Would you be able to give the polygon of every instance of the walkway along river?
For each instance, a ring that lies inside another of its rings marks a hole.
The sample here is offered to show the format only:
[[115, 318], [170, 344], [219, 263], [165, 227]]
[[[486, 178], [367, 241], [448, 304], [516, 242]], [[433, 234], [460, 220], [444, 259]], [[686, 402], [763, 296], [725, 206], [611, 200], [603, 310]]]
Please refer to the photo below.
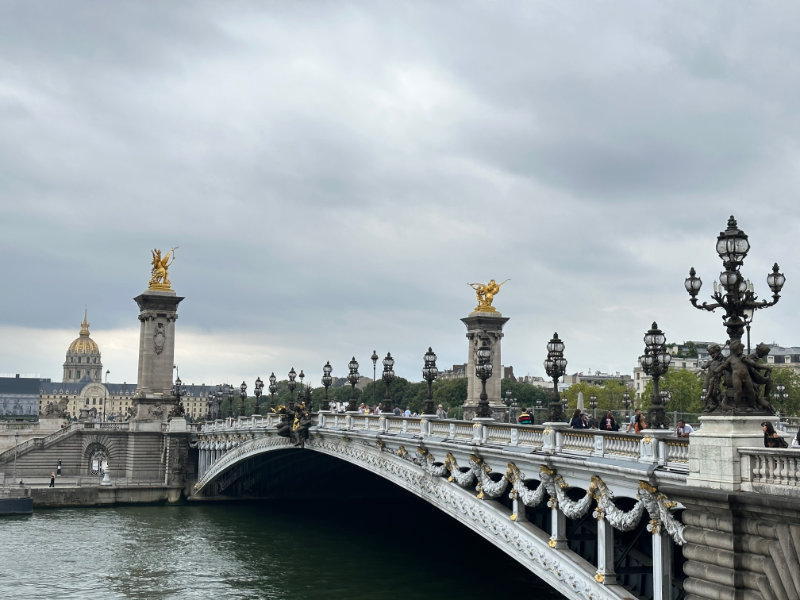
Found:
[[337, 599], [360, 600], [416, 600], [508, 598], [555, 599], [562, 597], [494, 547], [420, 500], [412, 497], [395, 500], [321, 502], [317, 500], [294, 502], [279, 500], [247, 503], [38, 510], [32, 516], [0, 518], [0, 597], [22, 600], [47, 598], [72, 599], [178, 599], [189, 598], [307, 600]]

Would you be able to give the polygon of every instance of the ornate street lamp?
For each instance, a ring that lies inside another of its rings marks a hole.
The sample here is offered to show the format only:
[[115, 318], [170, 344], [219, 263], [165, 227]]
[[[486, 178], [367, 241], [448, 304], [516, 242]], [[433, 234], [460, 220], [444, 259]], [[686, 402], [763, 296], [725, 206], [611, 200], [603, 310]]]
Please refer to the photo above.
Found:
[[376, 365], [379, 358], [377, 354], [376, 350], [373, 350], [371, 357], [370, 357], [373, 363], [373, 390], [372, 399], [375, 404], [378, 404], [376, 400], [377, 400], [377, 394], [376, 371]]
[[347, 409], [350, 412], [357, 412], [355, 389], [356, 384], [359, 382], [360, 376], [358, 372], [359, 363], [356, 360], [354, 356], [348, 364], [348, 368], [349, 372], [346, 380], [351, 384], [351, 394]]
[[558, 390], [558, 380], [566, 371], [567, 361], [563, 356], [564, 344], [559, 338], [556, 331], [547, 346], [548, 354], [544, 364], [547, 375], [552, 378], [554, 383], [553, 398], [550, 403], [549, 421], [553, 422], [566, 420], [565, 411], [567, 407], [562, 407]]
[[536, 412], [540, 412], [542, 408], [542, 400], [538, 397], [535, 402], [536, 408], [536, 410], [533, 416], [533, 424], [535, 424], [535, 416]]
[[326, 411], [331, 410], [328, 394], [328, 390], [332, 382], [332, 368], [328, 360], [323, 367], [323, 375], [321, 381], [324, 387], [324, 398], [321, 410]]
[[299, 374], [298, 373], [298, 378], [300, 382], [300, 386], [298, 394], [298, 400], [302, 402], [305, 397], [305, 389], [303, 385], [303, 381], [305, 376], [303, 371], [302, 368]]
[[180, 377], [178, 376], [175, 381], [172, 392], [175, 399], [175, 406], [170, 412], [170, 416], [183, 416], [185, 412], [182, 404], [181, 399], [186, 393], [186, 388], [182, 384]]
[[258, 377], [254, 385], [254, 392], [256, 400], [254, 410], [254, 414], [260, 414], [260, 398], [263, 392], [264, 384], [262, 380]]
[[[697, 297], [702, 285], [701, 279], [697, 277], [694, 267], [690, 268], [689, 277], [685, 279], [685, 288], [690, 296], [692, 305], [701, 310], [713, 311], [719, 308], [724, 310], [723, 322], [729, 337], [728, 347], [736, 349], [734, 342], [740, 343], [745, 327], [748, 331], [748, 348], [749, 346], [749, 326], [755, 311], [775, 305], [780, 298], [780, 292], [785, 282], [785, 277], [779, 270], [778, 264], [774, 263], [772, 270], [767, 276], [767, 283], [772, 293], [772, 300], [758, 300], [751, 282], [742, 276], [740, 269], [750, 248], [748, 236], [738, 228], [735, 218], [730, 216], [726, 230], [720, 233], [717, 239], [716, 250], [722, 261], [724, 270], [721, 272], [719, 282], [715, 281], [713, 285], [712, 303], [698, 303]], [[751, 414], [769, 414], [757, 397], [747, 391], [743, 393], [736, 393], [731, 389], [727, 389], [728, 398], [722, 399], [718, 397], [704, 399], [708, 406], [714, 406], [710, 414], [723, 412], [732, 406], [735, 414], [737, 408], [745, 408], [744, 412]], [[716, 388], [713, 393], [717, 397], [720, 393]]]
[[240, 386], [240, 403], [238, 411], [240, 415], [244, 416], [245, 410], [245, 403], [247, 396], [247, 384], [243, 381]]
[[232, 385], [228, 384], [224, 384], [224, 388], [226, 392], [231, 412], [231, 416], [238, 416], [238, 413], [234, 414], [235, 411], [234, 406], [234, 389]]
[[392, 404], [390, 394], [390, 387], [391, 383], [395, 377], [395, 374], [393, 368], [395, 362], [388, 351], [386, 356], [382, 362], [384, 368], [383, 371], [382, 378], [385, 384], [385, 395], [381, 412], [389, 414], [392, 410]]
[[423, 415], [435, 415], [434, 404], [432, 393], [432, 385], [438, 376], [438, 370], [436, 366], [436, 355], [430, 346], [424, 357], [424, 366], [422, 370], [423, 378], [427, 381], [428, 391], [428, 395], [424, 406]]
[[269, 385], [268, 389], [270, 394], [270, 404], [272, 409], [277, 409], [275, 402], [275, 394], [278, 389], [276, 375], [272, 372], [269, 378]]
[[593, 418], [596, 422], [597, 415], [596, 408], [597, 410], [598, 399], [596, 395], [597, 394], [591, 393], [589, 399], [589, 405], [593, 412]]
[[653, 321], [652, 328], [644, 335], [645, 352], [639, 359], [640, 365], [645, 373], [653, 378], [653, 392], [647, 420], [648, 427], [656, 429], [663, 429], [668, 427], [669, 423], [665, 413], [664, 402], [665, 398], [659, 391], [659, 378], [667, 372], [672, 357], [666, 350], [664, 333], [657, 327], [657, 323]]
[[512, 396], [512, 390], [508, 389], [505, 392], [505, 405], [509, 408], [508, 415], [508, 422], [512, 423], [516, 422], [517, 399]]
[[290, 393], [290, 397], [289, 410], [294, 410], [294, 391], [297, 385], [295, 379], [298, 376], [293, 366], [288, 374], [288, 388]]
[[778, 412], [779, 419], [781, 420], [785, 417], [784, 408], [784, 402], [788, 399], [789, 395], [786, 391], [786, 386], [779, 382], [776, 386], [776, 391], [772, 394], [774, 400], [778, 402], [780, 406], [780, 410]]
[[476, 417], [480, 418], [491, 418], [491, 412], [486, 391], [486, 382], [492, 375], [492, 352], [487, 339], [483, 338], [481, 347], [476, 350], [476, 376], [481, 380], [482, 388]]
[[622, 398], [623, 405], [625, 409], [625, 415], [626, 421], [629, 417], [628, 416], [628, 412], [630, 408], [631, 404], [631, 398], [630, 393], [626, 391], [626, 392], [623, 393]]

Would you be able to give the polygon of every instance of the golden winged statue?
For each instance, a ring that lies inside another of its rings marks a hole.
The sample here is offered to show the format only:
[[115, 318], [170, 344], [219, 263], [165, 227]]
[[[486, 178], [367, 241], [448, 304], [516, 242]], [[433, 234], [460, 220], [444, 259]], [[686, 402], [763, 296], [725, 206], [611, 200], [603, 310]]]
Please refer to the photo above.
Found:
[[473, 312], [498, 312], [492, 305], [493, 297], [498, 294], [502, 285], [506, 283], [510, 279], [507, 279], [499, 284], [492, 278], [487, 284], [475, 283], [467, 284], [475, 290], [478, 303]]
[[149, 290], [171, 291], [171, 284], [168, 277], [168, 269], [174, 260], [174, 251], [178, 248], [174, 246], [162, 259], [161, 250], [157, 249], [152, 249], [152, 267], [149, 285]]

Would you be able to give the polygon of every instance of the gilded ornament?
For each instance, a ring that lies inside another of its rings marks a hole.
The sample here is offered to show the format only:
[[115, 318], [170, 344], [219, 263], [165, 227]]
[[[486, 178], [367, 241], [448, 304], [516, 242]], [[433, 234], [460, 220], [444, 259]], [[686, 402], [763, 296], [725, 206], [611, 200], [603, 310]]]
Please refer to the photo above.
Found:
[[557, 545], [557, 543], [555, 539], [551, 537], [549, 541], [548, 540], [548, 544], [551, 548], [555, 548]]
[[174, 259], [174, 252], [178, 247], [174, 247], [162, 258], [160, 249], [154, 249], [151, 251], [152, 255], [152, 263], [151, 277], [149, 283], [149, 290], [164, 291], [172, 291], [170, 282], [168, 276], [168, 270]]
[[492, 305], [493, 297], [499, 293], [501, 286], [509, 280], [508, 279], [499, 284], [492, 278], [487, 284], [475, 283], [468, 283], [475, 291], [478, 303], [473, 312], [483, 312], [494, 313], [498, 312]]

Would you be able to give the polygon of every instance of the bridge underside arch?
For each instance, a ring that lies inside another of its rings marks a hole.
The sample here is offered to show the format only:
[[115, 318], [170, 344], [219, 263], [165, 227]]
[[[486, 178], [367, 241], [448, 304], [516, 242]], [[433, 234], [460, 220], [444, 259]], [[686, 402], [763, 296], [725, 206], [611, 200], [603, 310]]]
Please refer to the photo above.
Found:
[[395, 498], [404, 490], [422, 498], [493, 544], [566, 597], [591, 600], [631, 598], [631, 593], [618, 584], [599, 585], [595, 579], [596, 567], [565, 544], [557, 551], [551, 548], [551, 531], [534, 525], [547, 523], [550, 510], [544, 506], [522, 512], [535, 518], [512, 520], [512, 511], [506, 500], [493, 501], [430, 472], [378, 444], [374, 446], [339, 438], [318, 437], [310, 440], [306, 449], [293, 448], [287, 441], [271, 437], [249, 440], [222, 455], [195, 486], [195, 497], [228, 496], [270, 498], [300, 498], [313, 487], [316, 496], [322, 489], [325, 496], [344, 498], [366, 497], [363, 491], [368, 485], [370, 498], [376, 493]]

